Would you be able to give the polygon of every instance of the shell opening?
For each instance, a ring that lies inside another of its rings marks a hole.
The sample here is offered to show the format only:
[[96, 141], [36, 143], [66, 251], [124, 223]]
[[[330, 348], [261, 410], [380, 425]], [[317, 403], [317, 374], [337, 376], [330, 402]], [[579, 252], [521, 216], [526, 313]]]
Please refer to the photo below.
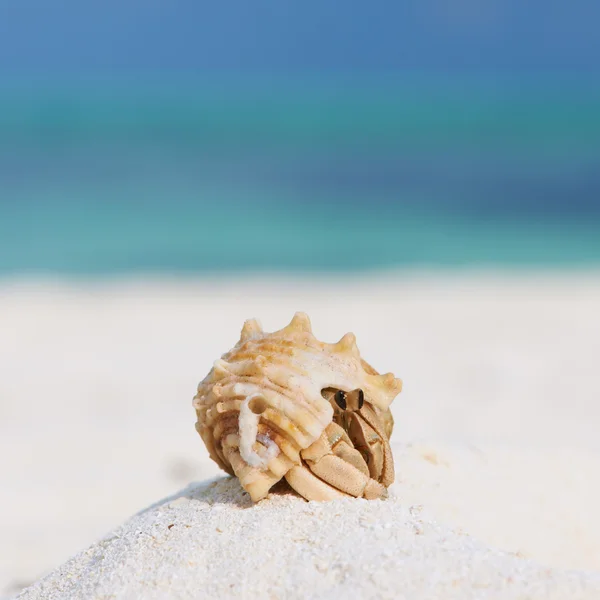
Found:
[[256, 415], [261, 415], [267, 410], [268, 406], [265, 400], [262, 396], [255, 396], [248, 401], [248, 406], [252, 413]]

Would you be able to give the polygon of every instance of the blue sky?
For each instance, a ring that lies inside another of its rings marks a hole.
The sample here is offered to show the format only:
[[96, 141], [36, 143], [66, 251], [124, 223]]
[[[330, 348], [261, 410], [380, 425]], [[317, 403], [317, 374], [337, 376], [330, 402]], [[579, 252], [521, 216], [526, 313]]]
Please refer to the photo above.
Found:
[[366, 71], [371, 72], [406, 71], [561, 72], [600, 73], [600, 3], [596, 0], [503, 0], [432, 0], [359, 2], [332, 0], [220, 0], [209, 2], [189, 0], [0, 0], [0, 71], [5, 74], [183, 72], [299, 72]]

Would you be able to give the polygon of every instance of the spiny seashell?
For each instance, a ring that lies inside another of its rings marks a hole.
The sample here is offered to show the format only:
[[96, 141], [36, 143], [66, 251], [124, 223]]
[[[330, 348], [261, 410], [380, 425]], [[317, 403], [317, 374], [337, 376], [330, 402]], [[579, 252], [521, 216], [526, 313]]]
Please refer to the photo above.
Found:
[[254, 502], [264, 498], [272, 487], [294, 467], [302, 465], [301, 452], [316, 442], [332, 422], [334, 414], [332, 404], [322, 394], [327, 389], [352, 391], [360, 388], [376, 412], [389, 414], [381, 429], [391, 430], [391, 415], [388, 410], [390, 403], [401, 389], [402, 383], [391, 374], [380, 375], [361, 358], [353, 334], [349, 333], [333, 344], [320, 342], [313, 336], [308, 316], [297, 312], [288, 326], [273, 333], [265, 333], [256, 319], [245, 321], [238, 344], [214, 363], [213, 368], [199, 385], [193, 404], [197, 413], [196, 427], [213, 459], [227, 472], [237, 477]]

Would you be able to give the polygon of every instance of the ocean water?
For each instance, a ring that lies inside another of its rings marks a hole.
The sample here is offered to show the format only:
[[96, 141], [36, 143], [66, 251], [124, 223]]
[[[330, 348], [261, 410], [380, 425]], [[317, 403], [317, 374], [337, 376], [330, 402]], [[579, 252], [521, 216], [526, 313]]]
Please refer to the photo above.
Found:
[[311, 82], [288, 84], [254, 81], [231, 84], [103, 82], [90, 85], [5, 86], [0, 95], [0, 276], [54, 273], [72, 275], [261, 271], [340, 271], [402, 267], [519, 266], [587, 266], [600, 264], [600, 86], [562, 81], [529, 82], [453, 82], [438, 83]]

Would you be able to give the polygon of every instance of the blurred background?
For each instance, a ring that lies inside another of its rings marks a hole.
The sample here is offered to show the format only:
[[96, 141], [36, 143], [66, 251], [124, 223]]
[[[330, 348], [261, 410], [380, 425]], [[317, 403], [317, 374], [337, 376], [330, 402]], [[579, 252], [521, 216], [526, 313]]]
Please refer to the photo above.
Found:
[[326, 0], [289, 3], [232, 1], [225, 4], [124, 0], [93, 3], [24, 0], [0, 5], [0, 273], [12, 275], [35, 272], [83, 275], [137, 272], [217, 272], [251, 270], [346, 270], [409, 266], [590, 264], [600, 259], [600, 39], [595, 28], [600, 10], [591, 2], [495, 2], [491, 0], [349, 3]]
[[[8, 597], [151, 502], [197, 480], [218, 474], [194, 431], [191, 397], [214, 360], [234, 343], [244, 319], [257, 315], [269, 331], [282, 327], [297, 309], [310, 312], [319, 339], [333, 340], [354, 329], [365, 357], [383, 372], [391, 369], [406, 380], [405, 391], [395, 409], [399, 441], [417, 437], [547, 444], [545, 455], [585, 464], [558, 450], [560, 444], [597, 449], [595, 407], [600, 389], [596, 360], [600, 353], [600, 280], [600, 8], [593, 1], [442, 0], [355, 2], [137, 0], [0, 0], [0, 455], [0, 597]], [[477, 534], [512, 551], [524, 543], [538, 559], [561, 565], [600, 568], [600, 544], [594, 545], [588, 511], [560, 540], [537, 514], [534, 501], [515, 526], [496, 533], [482, 525]], [[579, 503], [590, 478], [586, 475], [561, 487]]]

